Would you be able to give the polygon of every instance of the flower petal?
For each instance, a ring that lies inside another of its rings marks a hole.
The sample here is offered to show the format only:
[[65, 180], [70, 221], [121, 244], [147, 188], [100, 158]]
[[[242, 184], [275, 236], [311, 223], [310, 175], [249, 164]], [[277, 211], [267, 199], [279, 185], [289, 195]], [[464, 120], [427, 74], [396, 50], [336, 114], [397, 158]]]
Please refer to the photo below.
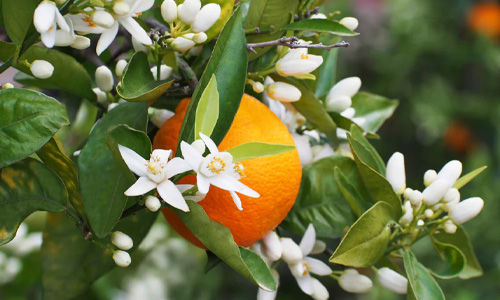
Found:
[[122, 26], [135, 38], [141, 43], [145, 45], [149, 45], [153, 44], [149, 36], [145, 30], [131, 17], [127, 17], [125, 18], [119, 18], [119, 20]]
[[151, 8], [154, 4], [154, 0], [136, 0], [132, 7], [130, 11], [134, 13], [142, 12]]
[[70, 27], [62, 15], [57, 8], [55, 11], [55, 19], [57, 24], [61, 30], [65, 31], [66, 32], [70, 32]]
[[47, 48], [51, 48], [55, 45], [56, 37], [56, 33], [55, 26], [53, 26], [49, 31], [42, 33], [41, 32], [41, 37], [42, 41]]
[[295, 277], [298, 285], [301, 290], [308, 295], [311, 295], [314, 291], [313, 286], [313, 282], [311, 277], [308, 273], [306, 276], [300, 277]]
[[131, 149], [121, 145], [118, 145], [119, 150], [122, 157], [125, 162], [130, 170], [137, 175], [143, 177], [143, 176], [147, 176], [147, 161], [141, 156]]
[[33, 20], [36, 30], [40, 33], [44, 33], [50, 30], [51, 26], [53, 26], [54, 21], [55, 17], [55, 12], [57, 9], [54, 3], [44, 1], [35, 9], [34, 14]]
[[124, 192], [125, 195], [130, 196], [135, 196], [142, 195], [148, 192], [157, 187], [157, 184], [149, 179], [148, 177], [140, 177], [131, 187]]
[[257, 198], [261, 196], [255, 191], [251, 189], [230, 175], [226, 174], [223, 174], [215, 176], [209, 178], [211, 184], [215, 186], [225, 190], [234, 191], [253, 198]]
[[171, 150], [158, 149], [154, 149], [151, 155], [153, 157], [159, 158], [160, 161], [164, 163], [167, 163], [171, 156], [172, 152]]
[[184, 159], [177, 157], [169, 161], [165, 169], [166, 174], [166, 178], [170, 178], [173, 176], [192, 170], [192, 168]]
[[88, 22], [83, 21], [87, 19], [87, 16], [83, 14], [79, 14], [75, 15], [68, 15], [71, 20], [73, 24], [73, 29], [78, 32], [89, 33], [99, 34], [105, 31], [106, 29], [102, 27], [98, 26], [91, 27]]
[[301, 249], [304, 256], [308, 255], [312, 250], [316, 239], [316, 235], [314, 226], [311, 224], [309, 224], [299, 245]]
[[119, 28], [119, 24], [115, 21], [111, 28], [104, 30], [101, 35], [97, 44], [96, 51], [97, 55], [100, 55], [103, 51], [107, 49], [110, 44], [112, 43], [116, 36]]
[[174, 207], [183, 211], [188, 212], [189, 208], [186, 202], [181, 193], [174, 184], [170, 180], [166, 180], [157, 186], [158, 191], [163, 200]]
[[310, 267], [310, 272], [317, 275], [324, 276], [328, 275], [332, 273], [332, 269], [326, 264], [322, 261], [321, 260], [310, 257], [304, 257], [304, 261], [308, 263]]
[[186, 142], [182, 141], [180, 147], [181, 145], [181, 151], [183, 156], [185, 160], [192, 168], [197, 173], [199, 169], [203, 159], [202, 155], [192, 146]]
[[217, 146], [210, 137], [207, 136], [200, 132], [200, 134], [199, 132], [200, 137], [203, 141], [207, 147], [209, 149], [210, 153], [215, 154], [219, 152], [217, 148]]
[[204, 194], [208, 193], [210, 185], [210, 181], [209, 178], [206, 177], [201, 174], [198, 174], [197, 177], [197, 183], [198, 189], [200, 193]]
[[236, 193], [237, 192], [231, 191], [229, 191], [232, 198], [238, 209], [238, 210], [242, 211], [243, 210], [241, 201], [239, 197]]

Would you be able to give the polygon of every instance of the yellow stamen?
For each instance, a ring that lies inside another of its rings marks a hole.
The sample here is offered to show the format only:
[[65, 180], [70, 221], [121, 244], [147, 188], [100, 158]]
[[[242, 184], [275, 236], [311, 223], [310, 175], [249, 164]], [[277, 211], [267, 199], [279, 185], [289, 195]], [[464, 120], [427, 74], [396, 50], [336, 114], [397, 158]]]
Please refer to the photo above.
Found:
[[240, 177], [244, 177], [244, 169], [242, 164], [240, 163], [235, 163], [233, 167], [234, 172], [238, 174]]
[[97, 24], [93, 22], [90, 15], [86, 15], [82, 20], [87, 23], [89, 27], [97, 27]]
[[307, 54], [301, 54], [301, 59], [303, 60], [307, 60], [309, 58]]
[[214, 157], [210, 162], [207, 167], [210, 171], [214, 173], [219, 174], [225, 170], [226, 164], [222, 158], [218, 157]]
[[302, 262], [303, 268], [304, 266], [304, 272], [303, 270], [302, 276], [306, 276], [310, 271], [310, 269], [311, 269], [309, 264], [306, 262]]

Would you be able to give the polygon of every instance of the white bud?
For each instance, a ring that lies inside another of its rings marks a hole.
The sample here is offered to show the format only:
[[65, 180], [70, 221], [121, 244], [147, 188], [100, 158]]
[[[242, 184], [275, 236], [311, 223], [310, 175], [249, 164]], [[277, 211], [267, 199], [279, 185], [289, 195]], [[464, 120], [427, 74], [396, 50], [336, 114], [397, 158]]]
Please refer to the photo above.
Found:
[[405, 226], [409, 224], [413, 219], [413, 208], [412, 210], [410, 206], [410, 209], [406, 211], [402, 217], [400, 218], [399, 223], [400, 224], [403, 226]]
[[444, 231], [449, 234], [454, 234], [457, 230], [457, 226], [451, 221], [449, 220], [444, 223]]
[[444, 201], [447, 202], [459, 202], [460, 198], [460, 192], [455, 188], [449, 188], [447, 192], [444, 197]]
[[123, 59], [122, 59], [118, 61], [115, 68], [115, 74], [119, 77], [121, 77], [125, 68], [127, 65], [127, 61]]
[[130, 11], [130, 7], [127, 2], [123, 1], [116, 1], [114, 5], [113, 6], [113, 11], [118, 15], [125, 15], [129, 13]]
[[182, 36], [180, 37], [175, 38], [171, 45], [173, 48], [175, 50], [182, 53], [187, 51], [193, 47], [194, 45], [195, 47], [195, 42], [189, 39]]
[[131, 262], [131, 258], [128, 252], [124, 251], [118, 250], [116, 252], [115, 250], [112, 257], [116, 264], [121, 267], [125, 267], [129, 266]]
[[76, 37], [73, 31], [69, 32], [68, 32], [61, 30], [56, 30], [55, 41], [55, 46], [61, 46], [59, 47], [69, 46], [73, 44], [76, 40]]
[[435, 170], [429, 169], [431, 170], [427, 170], [424, 174], [424, 184], [426, 187], [428, 186], [437, 179], [437, 174]]
[[[163, 63], [160, 67], [160, 80], [165, 80], [169, 77], [171, 76], [173, 70], [174, 69], [164, 64]], [[157, 66], [155, 66], [150, 69], [152, 73], [155, 80], [157, 80]]]
[[192, 48], [188, 51], [188, 55], [193, 56], [197, 56], [202, 52], [203, 48], [202, 46], [197, 46]]
[[484, 201], [478, 197], [473, 197], [462, 201], [456, 205], [451, 208], [449, 215], [455, 224], [462, 224], [477, 216], [481, 211], [484, 205]]
[[14, 85], [10, 83], [6, 83], [2, 86], [2, 90], [13, 88], [14, 88]]
[[423, 203], [427, 205], [431, 206], [435, 204], [440, 201], [440, 199], [444, 197], [449, 187], [448, 181], [444, 179], [437, 179], [431, 184], [427, 187], [426, 187], [422, 193], [423, 197]]
[[109, 92], [113, 89], [114, 80], [113, 77], [111, 70], [107, 67], [103, 65], [97, 68], [95, 74], [95, 80], [97, 85], [102, 91]]
[[174, 0], [164, 0], [161, 6], [161, 13], [162, 17], [167, 23], [171, 23], [177, 20], [177, 6]]
[[204, 5], [196, 16], [191, 27], [195, 32], [204, 32], [208, 30], [216, 23], [219, 18], [221, 14], [221, 8], [218, 4], [212, 3]]
[[190, 145], [192, 146], [201, 154], [203, 154], [205, 151], [205, 147], [206, 147], [204, 142], [200, 139], [196, 140]]
[[448, 181], [448, 187], [451, 187], [456, 181], [460, 176], [462, 171], [462, 164], [460, 161], [456, 160], [452, 160], [443, 166], [443, 168], [439, 171], [437, 175], [437, 179], [444, 179]]
[[276, 233], [275, 231], [271, 231], [271, 232], [264, 236], [263, 240], [262, 241], [262, 253], [271, 261], [276, 261], [280, 259], [282, 254], [282, 248], [281, 243], [279, 237]]
[[386, 179], [391, 185], [394, 191], [397, 195], [401, 195], [405, 191], [406, 185], [404, 158], [403, 154], [399, 152], [395, 152], [390, 158], [387, 163], [386, 170]]
[[327, 98], [327, 102], [326, 105], [327, 111], [335, 112], [340, 113], [346, 110], [351, 107], [352, 103], [352, 99], [350, 97], [343, 95], [332, 98]]
[[112, 27], [115, 21], [115, 20], [111, 14], [105, 11], [103, 11], [99, 10], [94, 13], [92, 17], [92, 21], [98, 25], [102, 27], [108, 28]]
[[357, 270], [353, 269], [347, 269], [339, 279], [338, 281], [341, 288], [348, 292], [353, 293], [366, 293], [370, 291], [372, 287], [373, 283], [367, 276], [359, 274]]
[[421, 219], [417, 221], [417, 226], [424, 226], [425, 224], [425, 222]]
[[114, 245], [122, 250], [128, 250], [132, 248], [133, 246], [133, 240], [127, 235], [119, 231], [116, 231], [111, 234], [111, 241]]
[[305, 135], [301, 135], [294, 132], [293, 131], [292, 136], [293, 140], [299, 155], [300, 161], [302, 166], [305, 166], [309, 164], [313, 161], [312, 150], [311, 145], [310, 147], [309, 137]]
[[199, 32], [194, 35], [193, 40], [196, 44], [200, 44], [204, 43], [207, 39], [207, 35], [203, 32]]
[[[277, 290], [273, 291], [268, 291], [260, 288], [258, 289], [257, 300], [275, 300], [277, 295]], [[274, 279], [277, 284], [277, 288], [278, 287], [280, 278], [279, 274], [275, 269], [271, 269], [271, 272]]]
[[187, 0], [183, 2], [183, 4], [178, 6], [178, 16], [181, 21], [187, 24], [191, 24], [195, 19], [196, 16], [200, 10], [201, 6], [201, 4], [200, 0]]
[[325, 300], [329, 299], [329, 293], [325, 286], [317, 279], [313, 277], [311, 277], [312, 281], [312, 287], [313, 293], [310, 295], [313, 299], [318, 300]]
[[410, 194], [409, 200], [412, 205], [416, 207], [417, 207], [421, 204], [423, 199], [423, 195], [420, 191], [416, 190], [413, 190]]
[[334, 85], [330, 90], [327, 97], [327, 101], [328, 103], [328, 99], [334, 98], [338, 96], [345, 96], [350, 97], [352, 98], [359, 90], [361, 86], [361, 81], [359, 77], [350, 77], [342, 80], [341, 80]]
[[411, 194], [413, 191], [414, 190], [410, 188], [406, 188], [403, 194], [403, 195], [405, 199], [409, 199]]
[[326, 15], [322, 13], [316, 13], [318, 14], [311, 15], [310, 18], [311, 19], [327, 19]]
[[311, 254], [318, 254], [323, 253], [326, 249], [327, 248], [326, 243], [320, 240], [315, 240], [315, 242], [313, 248], [310, 253]]
[[288, 238], [281, 238], [282, 254], [281, 258], [289, 265], [293, 265], [297, 264], [302, 260], [303, 256], [302, 252], [300, 248], [292, 239]]
[[150, 211], [154, 212], [158, 211], [161, 207], [161, 203], [159, 199], [156, 197], [151, 195], [147, 197], [145, 201], [145, 205]]
[[424, 212], [424, 216], [427, 218], [431, 218], [434, 214], [434, 211], [431, 209], [426, 209]]
[[78, 35], [76, 35], [75, 41], [69, 46], [71, 47], [78, 50], [83, 50], [89, 47], [91, 43], [90, 39], [84, 36]]
[[107, 102], [107, 98], [106, 93], [101, 90], [98, 88], [92, 88], [93, 92], [96, 94], [97, 98], [97, 102], [103, 105], [105, 105]]
[[323, 57], [319, 55], [313, 55], [308, 53], [307, 49], [290, 49], [285, 56], [276, 62], [276, 70], [280, 75], [285, 76], [299, 76], [303, 75], [308, 74], [316, 69], [321, 65], [323, 61]]
[[34, 12], [33, 22], [36, 29], [39, 33], [44, 33], [48, 32], [51, 28], [53, 24], [53, 20], [55, 19], [55, 14], [57, 9], [54, 2], [48, 1], [42, 1], [37, 7]]
[[166, 121], [171, 118], [174, 114], [174, 112], [164, 109], [154, 109], [150, 118], [150, 120], [153, 124], [159, 128], [161, 128]]
[[300, 100], [302, 95], [299, 89], [292, 85], [282, 82], [275, 82], [265, 86], [266, 91], [268, 96], [273, 99], [284, 102], [292, 102]]
[[31, 63], [30, 69], [34, 77], [41, 79], [45, 79], [51, 77], [53, 73], [54, 69], [53, 65], [49, 62], [44, 60], [36, 60]]
[[253, 81], [252, 84], [253, 91], [257, 93], [262, 93], [264, 90], [264, 86], [261, 82], [257, 82]]
[[377, 276], [378, 280], [382, 286], [390, 290], [399, 294], [406, 294], [407, 290], [408, 280], [404, 277], [390, 268], [385, 267], [378, 270]]
[[356, 18], [352, 17], [344, 17], [338, 22], [348, 28], [349, 30], [353, 31], [358, 27], [359, 23], [359, 22]]

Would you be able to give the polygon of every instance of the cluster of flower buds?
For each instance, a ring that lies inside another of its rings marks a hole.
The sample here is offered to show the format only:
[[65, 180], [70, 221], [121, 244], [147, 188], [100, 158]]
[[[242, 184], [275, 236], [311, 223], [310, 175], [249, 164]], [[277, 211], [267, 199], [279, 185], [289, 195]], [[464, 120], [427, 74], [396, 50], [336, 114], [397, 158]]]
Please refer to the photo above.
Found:
[[438, 224], [441, 229], [450, 234], [455, 233], [458, 224], [462, 224], [478, 215], [484, 206], [484, 201], [478, 197], [472, 197], [460, 202], [460, 194], [457, 188], [453, 187], [460, 176], [462, 172], [462, 163], [457, 160], [453, 160], [444, 165], [440, 171], [428, 170], [424, 175], [424, 182], [425, 188], [422, 192], [416, 189], [406, 188], [404, 158], [403, 154], [396, 152], [391, 157], [387, 163], [386, 172], [386, 177], [388, 181], [397, 195], [402, 195], [405, 200], [403, 207], [404, 214], [399, 221], [400, 225], [405, 226], [409, 226], [414, 223], [418, 226], [423, 226], [426, 221], [431, 221], [441, 217], [440, 222], [433, 224]]
[[197, 44], [202, 44], [207, 41], [207, 36], [206, 32], [217, 22], [221, 14], [221, 8], [218, 4], [212, 3], [207, 4], [202, 7], [200, 0], [186, 0], [183, 4], [177, 5], [174, 0], [165, 0], [161, 6], [161, 13], [162, 17], [169, 25], [171, 38], [167, 39], [167, 43], [176, 51], [183, 53], [191, 49]]
[[121, 267], [125, 267], [129, 266], [131, 262], [131, 258], [127, 250], [130, 250], [133, 246], [133, 240], [127, 235], [120, 231], [116, 231], [111, 234], [111, 243], [121, 250], [114, 250], [112, 257], [116, 264]]

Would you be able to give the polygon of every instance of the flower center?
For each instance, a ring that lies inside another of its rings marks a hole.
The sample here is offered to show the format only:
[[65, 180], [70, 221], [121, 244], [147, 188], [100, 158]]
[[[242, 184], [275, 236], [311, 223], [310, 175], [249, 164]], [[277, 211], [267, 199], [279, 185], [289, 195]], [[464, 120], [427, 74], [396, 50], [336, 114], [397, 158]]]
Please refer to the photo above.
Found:
[[309, 263], [305, 262], [302, 262], [302, 265], [304, 269], [303, 268], [302, 276], [306, 276], [310, 271], [311, 269], [311, 265], [310, 267]]
[[97, 24], [94, 22], [92, 20], [90, 15], [86, 15], [82, 20], [87, 23], [89, 27], [97, 27]]
[[225, 173], [233, 168], [232, 157], [228, 152], [221, 152], [214, 154], [210, 154], [206, 157], [205, 157], [199, 170], [201, 174], [205, 176], [210, 177], [218, 175]]
[[213, 157], [213, 159], [208, 163], [207, 167], [210, 172], [217, 174], [219, 174], [225, 171], [226, 164], [224, 161], [221, 157]]
[[149, 161], [147, 161], [147, 165], [146, 163], [148, 176], [152, 181], [158, 183], [162, 182], [165, 178], [164, 167], [165, 169], [165, 163], [161, 161], [160, 157], [156, 156], [151, 156]]
[[301, 54], [301, 59], [303, 60], [305, 60], [309, 59], [308, 55], [306, 54]]
[[242, 164], [240, 163], [237, 163], [233, 164], [233, 172], [239, 176], [239, 178], [245, 177], [244, 176], [244, 168]]

